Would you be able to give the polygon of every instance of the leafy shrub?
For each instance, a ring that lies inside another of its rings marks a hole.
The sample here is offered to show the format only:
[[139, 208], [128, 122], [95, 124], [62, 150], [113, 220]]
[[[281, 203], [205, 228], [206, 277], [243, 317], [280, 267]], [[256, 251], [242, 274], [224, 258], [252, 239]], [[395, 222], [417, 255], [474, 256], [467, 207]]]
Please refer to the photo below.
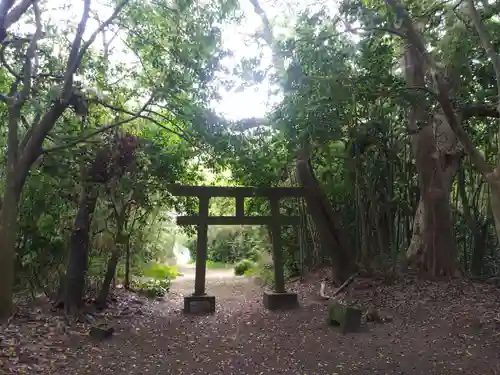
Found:
[[175, 266], [169, 266], [165, 264], [153, 263], [154, 264], [147, 265], [142, 272], [143, 276], [152, 278], [158, 280], [170, 280], [174, 279], [180, 275]]
[[235, 264], [234, 269], [235, 275], [240, 276], [244, 275], [247, 271], [255, 266], [254, 262], [248, 259], [244, 259]]
[[167, 279], [160, 280], [156, 280], [152, 279], [154, 280], [150, 280], [136, 284], [135, 288], [139, 293], [144, 295], [150, 298], [163, 297], [169, 290], [171, 283], [171, 281]]

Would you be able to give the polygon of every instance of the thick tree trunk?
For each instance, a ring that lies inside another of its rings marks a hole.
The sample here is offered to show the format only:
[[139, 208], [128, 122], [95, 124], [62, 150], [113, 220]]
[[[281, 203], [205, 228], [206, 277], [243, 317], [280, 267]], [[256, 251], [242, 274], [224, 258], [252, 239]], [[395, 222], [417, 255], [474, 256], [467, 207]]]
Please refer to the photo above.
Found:
[[[441, 114], [437, 113], [430, 119], [424, 98], [416, 98], [408, 117], [408, 127], [414, 134], [412, 138], [412, 146], [416, 161], [422, 205], [420, 211], [421, 222], [416, 221], [420, 231], [420, 238], [416, 237], [416, 243], [411, 247], [411, 251], [419, 254], [417, 264], [420, 271], [430, 276], [451, 276], [456, 274], [457, 270], [455, 239], [454, 240], [450, 201], [450, 189], [452, 178], [446, 174], [448, 161], [462, 153], [454, 149], [458, 142], [452, 131], [438, 132], [440, 128], [448, 130], [449, 126]], [[412, 87], [425, 87], [425, 66], [421, 55], [413, 45], [406, 45], [404, 56], [404, 67], [407, 84]]]
[[496, 230], [497, 237], [500, 242], [500, 177], [497, 171], [500, 166], [495, 169], [495, 171], [490, 177], [489, 181], [490, 189], [490, 202]]
[[9, 317], [12, 311], [12, 303], [14, 279], [15, 250], [16, 244], [17, 228], [18, 204], [21, 193], [22, 187], [15, 183], [15, 176], [13, 172], [8, 172], [6, 180], [5, 189], [0, 212], [0, 321]]
[[423, 213], [423, 222], [424, 244], [421, 266], [421, 270], [432, 276], [454, 276], [457, 270], [455, 241], [453, 231], [450, 202], [450, 190], [445, 181], [443, 166], [437, 150], [432, 127], [428, 126], [422, 129], [418, 144], [417, 164], [424, 208]]
[[71, 237], [71, 245], [66, 275], [66, 288], [64, 305], [67, 313], [73, 310], [81, 308], [83, 304], [83, 295], [85, 284], [85, 277], [88, 266], [88, 258], [89, 236], [92, 215], [95, 209], [98, 196], [98, 187], [90, 183], [83, 183], [82, 191]]
[[[419, 259], [422, 256], [424, 247], [424, 204], [421, 196], [414, 218], [412, 236], [411, 241], [406, 253], [408, 263], [412, 264], [416, 264], [420, 262]], [[446, 163], [443, 173], [443, 181], [448, 198], [449, 199], [454, 179], [460, 167], [460, 161], [462, 157], [460, 154], [452, 157], [441, 160]]]

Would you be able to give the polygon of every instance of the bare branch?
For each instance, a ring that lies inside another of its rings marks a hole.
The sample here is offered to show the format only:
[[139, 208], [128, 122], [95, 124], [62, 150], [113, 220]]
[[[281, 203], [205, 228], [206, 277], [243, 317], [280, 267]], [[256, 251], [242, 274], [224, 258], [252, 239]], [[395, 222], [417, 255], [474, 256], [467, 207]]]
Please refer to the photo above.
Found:
[[324, 292], [325, 286], [326, 284], [323, 280], [320, 285], [320, 296], [324, 299], [332, 299], [334, 298], [346, 288], [355, 278], [358, 274], [359, 273], [355, 273], [348, 278], [332, 295], [326, 295]]
[[36, 74], [36, 70], [37, 66], [33, 62], [36, 53], [37, 43], [42, 34], [42, 28], [40, 10], [37, 1], [33, 1], [33, 6], [34, 12], [35, 14], [36, 30], [31, 41], [28, 46], [26, 54], [23, 76], [23, 88], [17, 100], [21, 107], [27, 99], [31, 90], [31, 77]]
[[273, 63], [279, 74], [283, 74], [285, 71], [285, 66], [284, 61], [276, 46], [275, 39], [273, 34], [272, 27], [266, 13], [262, 8], [258, 0], [249, 0], [252, 5], [253, 5], [255, 13], [260, 17], [263, 25], [263, 37], [266, 42], [271, 50]]
[[8, 13], [14, 4], [15, 0], [2, 0], [0, 3], [0, 41], [3, 41], [7, 35], [6, 31], [7, 27], [5, 25], [5, 21], [7, 17]]
[[20, 3], [10, 10], [10, 11], [5, 17], [2, 21], [3, 26], [6, 30], [7, 29], [19, 20], [22, 16], [22, 15], [26, 13], [29, 8], [31, 4], [35, 3], [36, 0], [22, 0]]
[[80, 61], [78, 60], [80, 49], [81, 44], [88, 20], [89, 17], [91, 0], [84, 0], [84, 8], [82, 16], [77, 28], [75, 37], [73, 41], [70, 53], [68, 58], [66, 70], [65, 75], [65, 80], [63, 86], [62, 96], [62, 100], [67, 101], [71, 97], [72, 93], [73, 80], [73, 76], [77, 69], [79, 65]]
[[68, 100], [71, 96], [71, 92], [73, 81], [73, 75], [78, 68], [85, 54], [97, 37], [104, 29], [110, 25], [129, 1], [130, 0], [123, 0], [115, 9], [111, 16], [107, 20], [103, 22], [84, 44], [80, 47], [85, 26], [88, 19], [90, 8], [90, 0], [84, 0], [87, 7], [82, 18], [82, 20], [79, 26], [83, 24], [81, 34], [77, 33], [68, 62], [66, 74], [66, 83], [63, 92], [63, 99]]

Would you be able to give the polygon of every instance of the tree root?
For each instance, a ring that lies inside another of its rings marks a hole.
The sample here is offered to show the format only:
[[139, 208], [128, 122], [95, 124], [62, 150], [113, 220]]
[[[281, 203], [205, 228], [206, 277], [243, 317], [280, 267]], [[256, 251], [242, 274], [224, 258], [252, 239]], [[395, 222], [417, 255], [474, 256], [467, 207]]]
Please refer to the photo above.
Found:
[[324, 299], [332, 299], [336, 297], [339, 294], [349, 285], [353, 282], [358, 273], [355, 273], [349, 277], [332, 295], [326, 295], [324, 292], [325, 287], [326, 283], [325, 281], [321, 282], [320, 291], [320, 297]]

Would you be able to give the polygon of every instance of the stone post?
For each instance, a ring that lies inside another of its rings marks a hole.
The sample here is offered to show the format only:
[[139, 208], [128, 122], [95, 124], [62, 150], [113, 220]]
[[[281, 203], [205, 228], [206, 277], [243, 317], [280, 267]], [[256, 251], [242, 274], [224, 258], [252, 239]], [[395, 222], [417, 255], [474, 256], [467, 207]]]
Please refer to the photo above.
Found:
[[208, 227], [207, 220], [209, 212], [209, 196], [199, 196], [199, 223], [197, 227], [196, 263], [195, 284], [195, 290], [193, 295], [198, 296], [202, 296], [206, 294], [205, 290], [206, 282], [206, 272], [208, 232]]
[[274, 220], [272, 221], [271, 228], [272, 241], [273, 261], [274, 267], [275, 289], [275, 293], [285, 293], [284, 270], [282, 251], [281, 244], [281, 224], [279, 208], [280, 202], [280, 197], [270, 197], [271, 210], [271, 214]]

